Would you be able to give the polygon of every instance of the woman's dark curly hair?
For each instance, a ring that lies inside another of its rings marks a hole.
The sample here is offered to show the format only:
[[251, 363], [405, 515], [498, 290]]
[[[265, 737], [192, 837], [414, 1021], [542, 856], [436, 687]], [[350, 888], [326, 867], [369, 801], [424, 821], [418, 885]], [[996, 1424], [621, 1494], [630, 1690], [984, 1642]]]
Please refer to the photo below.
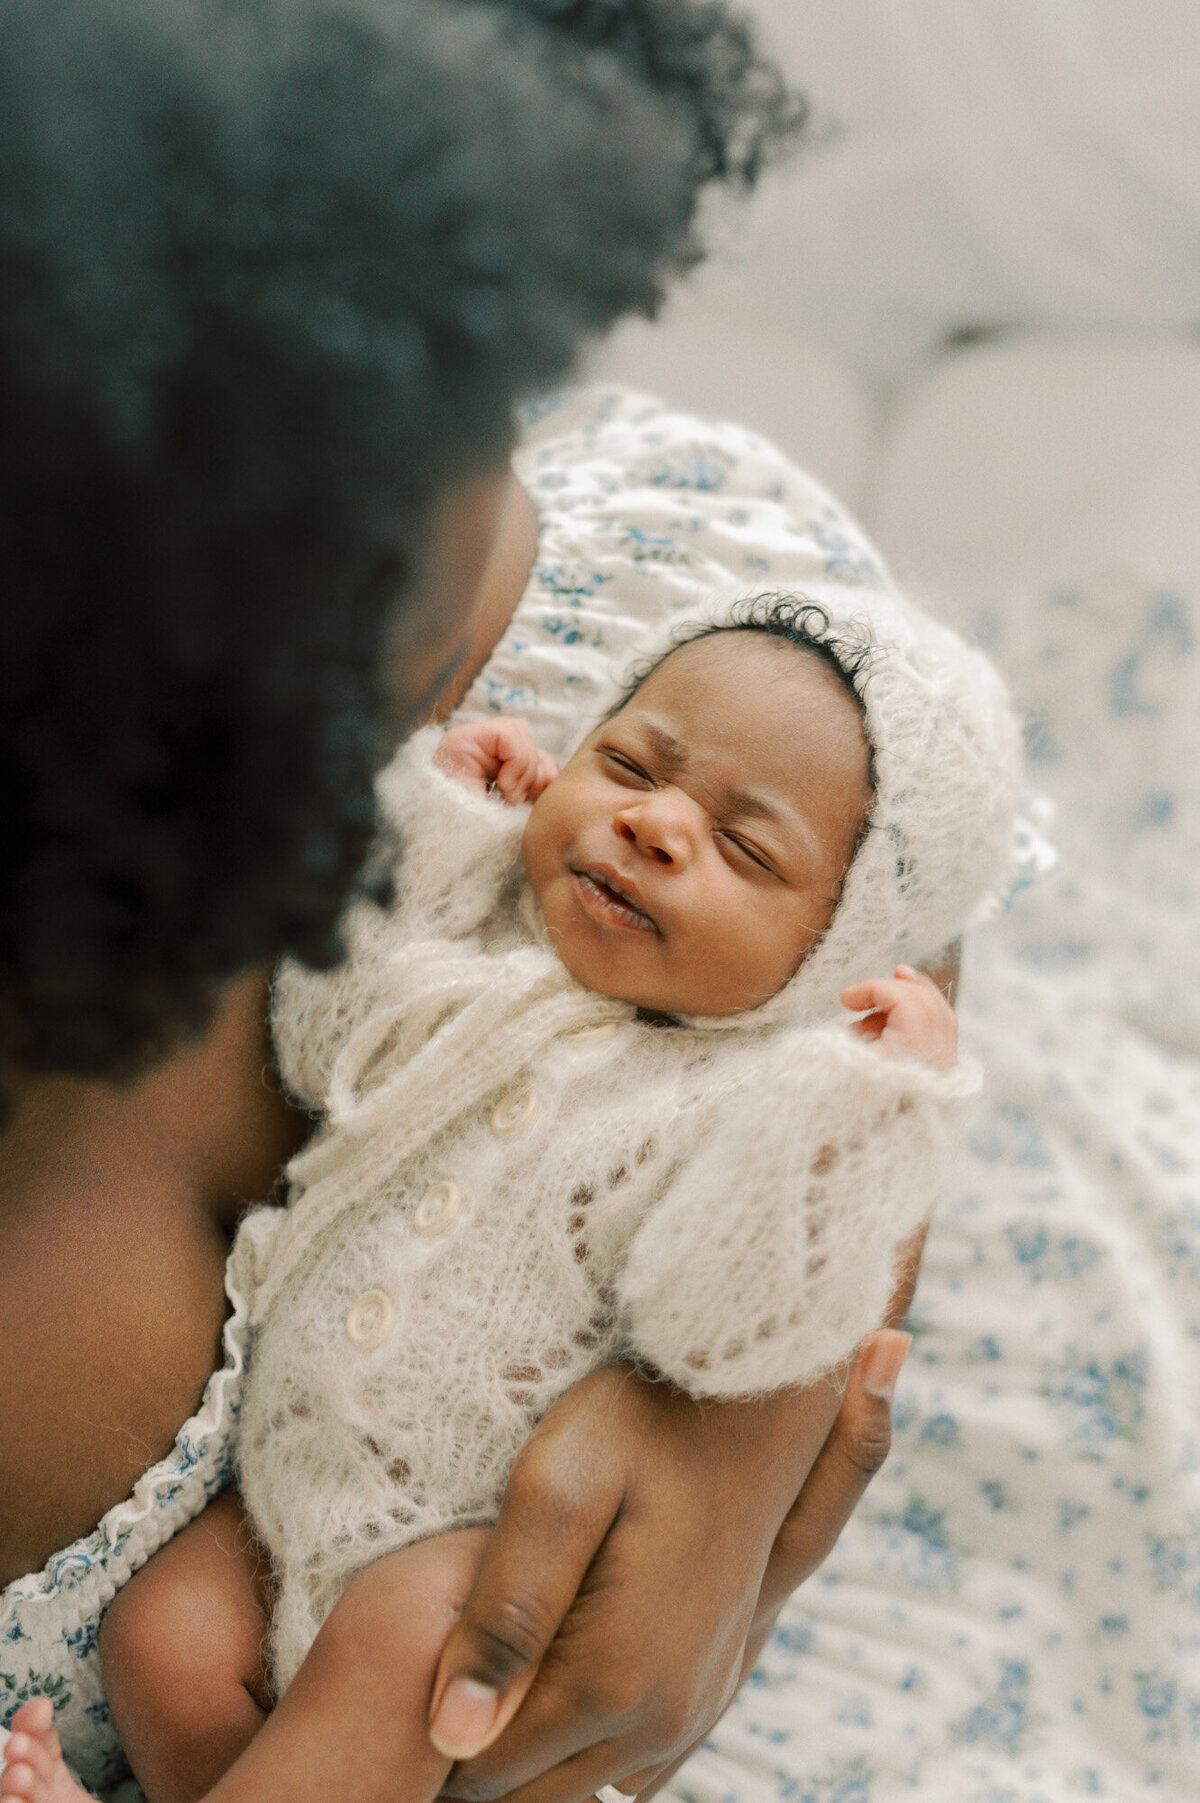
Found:
[[798, 121], [799, 109], [724, 6], [688, 0], [5, 0], [0, 13], [0, 784], [6, 845], [0, 873], [0, 1056], [25, 1068], [120, 1076], [203, 1022], [221, 981], [288, 948], [315, 963], [337, 957], [334, 927], [372, 832], [380, 638], [417, 574], [430, 504], [449, 482], [498, 462], [511, 446], [513, 404], [563, 376], [581, 339], [630, 309], [654, 312], [667, 276], [698, 259], [693, 220], [700, 188], [713, 177], [746, 185]]

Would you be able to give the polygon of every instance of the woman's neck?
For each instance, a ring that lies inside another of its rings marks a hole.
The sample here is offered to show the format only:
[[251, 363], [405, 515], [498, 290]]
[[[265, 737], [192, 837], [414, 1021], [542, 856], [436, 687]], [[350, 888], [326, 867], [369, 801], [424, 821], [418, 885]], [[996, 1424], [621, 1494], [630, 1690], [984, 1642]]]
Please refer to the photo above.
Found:
[[184, 1191], [229, 1229], [244, 1202], [265, 1197], [304, 1131], [304, 1121], [286, 1103], [270, 1075], [271, 1057], [267, 1025], [268, 976], [261, 968], [232, 980], [223, 990], [215, 1014], [204, 1031], [140, 1075], [122, 1083], [91, 1080], [64, 1074], [16, 1077], [6, 1085], [12, 1109], [0, 1138], [0, 1219], [23, 1211], [34, 1188], [41, 1194], [86, 1182], [89, 1189], [131, 1185]]

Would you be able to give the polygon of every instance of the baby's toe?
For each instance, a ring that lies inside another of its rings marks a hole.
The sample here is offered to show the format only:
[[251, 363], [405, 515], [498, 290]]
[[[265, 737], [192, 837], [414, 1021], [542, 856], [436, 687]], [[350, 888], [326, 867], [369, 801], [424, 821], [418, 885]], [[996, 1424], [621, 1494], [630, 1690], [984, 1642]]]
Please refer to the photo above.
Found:
[[14, 1751], [11, 1744], [5, 1748], [5, 1764], [0, 1775], [0, 1799], [18, 1799], [25, 1803], [32, 1797], [37, 1778], [32, 1766], [24, 1756]]
[[78, 1788], [71, 1781], [63, 1763], [58, 1736], [53, 1724], [53, 1707], [44, 1699], [38, 1699], [46, 1708], [31, 1709], [27, 1716], [24, 1709], [14, 1719], [14, 1730], [4, 1751], [6, 1764], [0, 1788], [0, 1799], [12, 1798], [24, 1803], [48, 1803], [59, 1797], [73, 1798]]
[[26, 1701], [17, 1709], [9, 1725], [12, 1733], [40, 1736], [52, 1728], [54, 1715], [53, 1704], [49, 1697], [39, 1696]]

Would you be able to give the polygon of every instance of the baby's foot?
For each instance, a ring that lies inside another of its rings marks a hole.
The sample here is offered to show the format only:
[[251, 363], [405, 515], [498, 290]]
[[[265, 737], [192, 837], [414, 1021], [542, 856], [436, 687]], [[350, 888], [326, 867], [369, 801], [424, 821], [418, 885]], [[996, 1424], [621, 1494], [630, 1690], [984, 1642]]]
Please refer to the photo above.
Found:
[[0, 1773], [0, 1803], [12, 1799], [24, 1803], [94, 1803], [94, 1799], [76, 1783], [67, 1770], [53, 1721], [53, 1704], [43, 1696], [24, 1703], [12, 1719], [10, 1737], [3, 1749], [3, 1769]]

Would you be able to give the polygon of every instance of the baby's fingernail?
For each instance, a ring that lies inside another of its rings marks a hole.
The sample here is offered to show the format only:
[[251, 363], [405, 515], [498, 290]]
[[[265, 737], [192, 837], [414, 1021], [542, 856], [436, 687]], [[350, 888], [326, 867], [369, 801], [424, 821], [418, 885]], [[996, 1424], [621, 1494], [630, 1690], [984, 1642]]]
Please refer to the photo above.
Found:
[[445, 1757], [460, 1760], [473, 1758], [488, 1741], [501, 1701], [499, 1692], [492, 1687], [467, 1677], [457, 1676], [450, 1680], [430, 1725], [429, 1736], [435, 1748]]
[[911, 1344], [911, 1333], [885, 1328], [875, 1335], [862, 1374], [862, 1388], [871, 1396], [879, 1400], [890, 1400]]

